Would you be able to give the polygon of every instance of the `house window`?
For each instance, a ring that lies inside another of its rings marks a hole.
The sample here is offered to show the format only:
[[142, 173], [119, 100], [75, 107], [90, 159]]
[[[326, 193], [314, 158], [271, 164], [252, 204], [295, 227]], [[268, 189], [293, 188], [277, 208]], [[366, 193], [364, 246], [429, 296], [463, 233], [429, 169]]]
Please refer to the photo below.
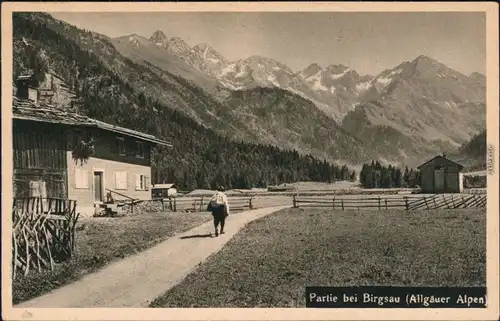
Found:
[[136, 190], [149, 190], [149, 177], [145, 175], [136, 174]]
[[127, 190], [127, 172], [116, 172], [115, 177], [115, 188], [118, 190]]
[[122, 156], [126, 155], [125, 144], [124, 138], [122, 137], [117, 137], [117, 148], [119, 155], [123, 155]]
[[75, 188], [78, 189], [88, 189], [89, 187], [89, 178], [88, 171], [85, 170], [80, 168], [75, 168]]
[[143, 142], [137, 141], [136, 142], [136, 157], [140, 158], [144, 158], [144, 146]]

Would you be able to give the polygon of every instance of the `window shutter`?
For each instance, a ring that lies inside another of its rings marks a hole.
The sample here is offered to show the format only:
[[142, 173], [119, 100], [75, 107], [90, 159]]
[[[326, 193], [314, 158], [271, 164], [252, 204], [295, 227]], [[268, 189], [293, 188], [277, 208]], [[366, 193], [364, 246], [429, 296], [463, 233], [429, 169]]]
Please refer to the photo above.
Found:
[[79, 168], [75, 168], [74, 180], [75, 188], [81, 188], [80, 184], [81, 180], [81, 169]]
[[136, 174], [136, 184], [135, 189], [137, 190], [141, 190], [141, 176], [140, 174]]
[[119, 172], [116, 172], [115, 175], [115, 189], [118, 189], [119, 185]]
[[149, 186], [150, 182], [149, 179], [151, 179], [147, 176], [145, 176], [145, 190], [149, 190]]
[[47, 196], [46, 183], [45, 181], [41, 181], [40, 183], [39, 181], [39, 188], [40, 196], [41, 196], [43, 200], [42, 201], [42, 208], [46, 210], [48, 206], [47, 201]]
[[89, 178], [88, 171], [82, 169], [81, 172], [81, 180], [82, 188], [89, 188]]
[[127, 172], [116, 172], [116, 183], [115, 188], [118, 189], [123, 190], [127, 190]]
[[39, 195], [43, 198], [47, 198], [46, 182], [44, 181], [40, 181], [39, 184]]
[[88, 188], [89, 184], [89, 182], [88, 171], [84, 170], [80, 168], [76, 168], [75, 171], [75, 188], [82, 188], [80, 189]]
[[39, 181], [30, 181], [30, 185], [29, 196], [32, 197], [39, 197], [40, 195], [40, 186]]

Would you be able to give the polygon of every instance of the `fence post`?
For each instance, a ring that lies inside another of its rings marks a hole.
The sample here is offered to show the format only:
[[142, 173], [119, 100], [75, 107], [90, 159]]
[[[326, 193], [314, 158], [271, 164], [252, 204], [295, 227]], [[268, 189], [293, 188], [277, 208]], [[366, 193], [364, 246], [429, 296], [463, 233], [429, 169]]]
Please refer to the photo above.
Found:
[[[381, 198], [382, 197], [378, 196], [378, 206], [379, 212], [381, 209]], [[386, 199], [386, 203], [387, 205], [387, 201]]]
[[173, 205], [173, 210], [175, 213], [177, 208], [176, 207], [176, 198], [174, 198]]
[[344, 210], [344, 200], [343, 199], [341, 200], [342, 210]]
[[335, 196], [333, 199], [333, 210], [335, 210]]
[[161, 200], [162, 208], [162, 212], [164, 212], [165, 211], [164, 206], [164, 199], [162, 196]]
[[446, 205], [448, 209], [450, 208], [448, 203], [444, 194], [442, 195], [443, 199], [443, 200]]
[[405, 195], [404, 199], [405, 201], [405, 207], [407, 211], [409, 208], [408, 199]]
[[251, 196], [249, 200], [249, 209], [253, 209], [252, 201], [253, 197]]
[[296, 200], [296, 196], [294, 194], [293, 196], [293, 208], [297, 208]]
[[43, 200], [41, 195], [39, 196], [40, 200], [40, 213], [44, 214], [42, 213], [44, 213]]
[[389, 200], [385, 199], [385, 205], [387, 211], [388, 209], [388, 201]]
[[204, 197], [202, 195], [201, 199], [200, 208], [200, 213], [202, 210]]

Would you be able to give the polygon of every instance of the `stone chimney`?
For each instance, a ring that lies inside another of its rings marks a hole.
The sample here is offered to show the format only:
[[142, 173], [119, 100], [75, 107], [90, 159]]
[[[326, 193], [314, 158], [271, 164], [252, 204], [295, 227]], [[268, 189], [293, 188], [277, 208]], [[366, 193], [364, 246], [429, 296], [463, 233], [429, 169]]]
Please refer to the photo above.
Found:
[[447, 154], [445, 151], [442, 155], [443, 158], [447, 158]]
[[35, 105], [38, 101], [38, 92], [37, 88], [38, 86], [38, 82], [33, 74], [24, 74], [19, 76], [16, 80], [16, 89], [17, 87], [16, 96], [17, 98], [25, 100], [30, 100], [35, 102]]

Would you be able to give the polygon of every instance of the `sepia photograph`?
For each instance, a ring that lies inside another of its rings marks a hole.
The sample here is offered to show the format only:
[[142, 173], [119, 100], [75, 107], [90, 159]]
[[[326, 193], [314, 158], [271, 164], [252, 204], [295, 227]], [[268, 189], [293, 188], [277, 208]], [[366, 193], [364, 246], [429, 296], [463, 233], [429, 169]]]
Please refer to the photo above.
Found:
[[[291, 3], [279, 10], [232, 10], [220, 3], [217, 10], [181, 10], [182, 5], [143, 10], [149, 3], [131, 5], [95, 4], [92, 11], [70, 3], [50, 4], [3, 11], [2, 28], [2, 61], [7, 50], [13, 65], [2, 66], [3, 81], [2, 132], [3, 280], [11, 295], [2, 302], [20, 318], [40, 319], [38, 308], [146, 308], [159, 319], [166, 317], [161, 308], [234, 308], [226, 315], [222, 312], [213, 318], [243, 320], [253, 313], [238, 308], [303, 308], [340, 301], [384, 309], [384, 304], [407, 304], [399, 308], [423, 307], [429, 318], [449, 299], [408, 292], [403, 297], [373, 293], [334, 296], [310, 287], [354, 289], [443, 288], [484, 289], [476, 298], [465, 292], [452, 300], [455, 308], [482, 307], [498, 313], [498, 278], [498, 14], [491, 5], [473, 9], [407, 10], [363, 10], [361, 3], [347, 11], [334, 6], [329, 10], [294, 10]], [[294, 309], [284, 313], [282, 319], [313, 318], [318, 309], [309, 309], [294, 315]], [[321, 319], [334, 319], [336, 310], [321, 309]], [[148, 317], [120, 310], [123, 319]], [[189, 310], [203, 320], [210, 315]], [[463, 308], [456, 315], [471, 313]]]

